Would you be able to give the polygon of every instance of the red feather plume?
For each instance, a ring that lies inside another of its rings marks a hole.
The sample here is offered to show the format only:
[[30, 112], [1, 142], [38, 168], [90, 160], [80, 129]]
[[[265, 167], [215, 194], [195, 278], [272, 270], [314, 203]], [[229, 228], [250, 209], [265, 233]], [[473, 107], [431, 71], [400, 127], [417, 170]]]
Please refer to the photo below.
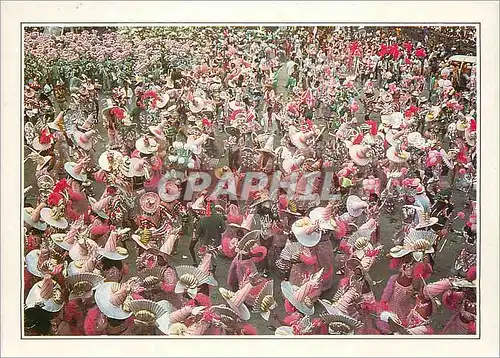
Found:
[[419, 263], [415, 265], [413, 272], [413, 278], [418, 279], [423, 278], [424, 280], [430, 277], [432, 273], [432, 267], [430, 264], [426, 263]]

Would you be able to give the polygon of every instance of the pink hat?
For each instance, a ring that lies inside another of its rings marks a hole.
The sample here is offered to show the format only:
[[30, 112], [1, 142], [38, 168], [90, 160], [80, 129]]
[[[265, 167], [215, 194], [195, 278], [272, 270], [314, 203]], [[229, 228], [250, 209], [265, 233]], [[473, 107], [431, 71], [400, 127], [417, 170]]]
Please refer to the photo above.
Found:
[[321, 229], [330, 230], [335, 230], [336, 226], [335, 221], [333, 215], [333, 202], [329, 202], [326, 207], [321, 207], [313, 209], [309, 214], [309, 216], [314, 222], [318, 221]]
[[149, 129], [152, 134], [157, 138], [160, 140], [165, 140], [165, 136], [163, 131], [164, 129], [167, 125], [167, 120], [163, 120], [156, 126], [150, 126]]
[[248, 309], [244, 303], [251, 291], [253, 286], [250, 282], [247, 282], [241, 289], [235, 292], [230, 291], [222, 287], [218, 288], [220, 293], [230, 307], [232, 309], [233, 309], [242, 320], [250, 320], [250, 313]]
[[349, 215], [353, 217], [357, 217], [360, 216], [364, 209], [368, 208], [368, 203], [365, 201], [361, 200], [358, 196], [352, 195], [348, 197], [346, 204]]
[[357, 144], [356, 145], [352, 145], [349, 149], [349, 153], [352, 160], [358, 165], [363, 166], [367, 165], [370, 161], [371, 159], [368, 153], [370, 153], [369, 152], [371, 148], [370, 146], [365, 146]]
[[107, 196], [98, 201], [94, 201], [96, 200], [92, 198], [89, 198], [91, 203], [91, 207], [94, 212], [104, 219], [105, 219], [109, 218], [106, 212], [108, 206], [111, 200], [111, 196]]
[[311, 299], [321, 281], [323, 273], [323, 267], [320, 271], [311, 276], [307, 281], [303, 283], [300, 287], [294, 286], [288, 281], [283, 281], [281, 284], [281, 289], [284, 297], [296, 308], [302, 313], [309, 316], [314, 314], [314, 305]]
[[90, 131], [84, 133], [77, 131], [75, 134], [76, 141], [78, 146], [87, 151], [91, 149], [92, 149], [93, 144], [91, 140], [94, 135], [96, 134], [96, 130], [88, 130]]
[[184, 321], [186, 318], [190, 316], [194, 308], [194, 307], [189, 305], [181, 308], [171, 313], [170, 316], [171, 323], [176, 323]]
[[117, 242], [119, 238], [119, 233], [116, 231], [112, 231], [107, 240], [104, 248], [100, 250], [100, 254], [109, 259], [112, 260], [118, 261], [126, 259], [129, 255], [127, 250], [125, 248], [117, 246]]
[[79, 181], [83, 181], [87, 179], [85, 173], [82, 173], [88, 160], [84, 159], [80, 159], [77, 163], [71, 162], [67, 162], [63, 165], [66, 171], [70, 176]]

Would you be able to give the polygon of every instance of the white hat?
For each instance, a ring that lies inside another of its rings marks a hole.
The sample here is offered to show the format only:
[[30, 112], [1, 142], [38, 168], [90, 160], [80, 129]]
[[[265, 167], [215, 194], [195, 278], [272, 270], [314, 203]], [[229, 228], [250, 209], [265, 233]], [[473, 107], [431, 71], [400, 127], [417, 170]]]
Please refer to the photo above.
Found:
[[28, 308], [32, 308], [40, 304], [42, 305], [42, 309], [49, 312], [56, 312], [60, 311], [63, 305], [63, 300], [61, 287], [56, 281], [52, 280], [51, 275], [45, 275], [42, 281], [36, 283], [31, 289], [26, 299], [25, 303]]
[[316, 245], [320, 241], [321, 237], [321, 233], [319, 223], [316, 225], [309, 217], [305, 217], [295, 221], [291, 228], [293, 233], [297, 239], [299, 243], [307, 247], [312, 247]]
[[99, 156], [98, 163], [101, 168], [106, 171], [111, 171], [116, 165], [116, 163], [120, 163], [123, 159], [123, 155], [119, 152], [114, 150], [109, 150], [104, 152]]
[[87, 178], [85, 171], [84, 173], [84, 168], [86, 163], [85, 159], [80, 159], [77, 163], [73, 162], [67, 162], [63, 165], [67, 173], [73, 178], [77, 180], [82, 182], [86, 180]]
[[410, 153], [401, 149], [399, 145], [394, 145], [389, 148], [388, 149], [386, 153], [386, 157], [391, 161], [395, 163], [402, 163], [407, 162], [410, 156]]
[[146, 136], [144, 136], [138, 139], [137, 139], [135, 144], [138, 151], [139, 150], [142, 154], [146, 154], [148, 155], [154, 153], [158, 150], [158, 146], [157, 142], [153, 139]]
[[202, 111], [204, 109], [205, 105], [204, 99], [200, 97], [196, 97], [192, 99], [194, 100], [189, 102], [189, 110], [193, 113], [198, 113]]
[[114, 230], [110, 234], [104, 247], [98, 251], [101, 255], [111, 260], [120, 261], [125, 259], [129, 256], [128, 252], [125, 248], [117, 246], [117, 241], [119, 237], [119, 233]]
[[40, 203], [35, 209], [31, 208], [24, 208], [23, 213], [23, 218], [25, 223], [34, 228], [43, 231], [45, 231], [47, 227], [46, 223], [41, 220], [43, 220], [40, 215], [41, 210], [47, 205], [44, 203]]
[[128, 294], [128, 289], [127, 285], [120, 284], [116, 282], [105, 282], [96, 289], [94, 297], [99, 310], [106, 316], [113, 319], [123, 320], [131, 316], [133, 312], [124, 309], [124, 305], [126, 302]]

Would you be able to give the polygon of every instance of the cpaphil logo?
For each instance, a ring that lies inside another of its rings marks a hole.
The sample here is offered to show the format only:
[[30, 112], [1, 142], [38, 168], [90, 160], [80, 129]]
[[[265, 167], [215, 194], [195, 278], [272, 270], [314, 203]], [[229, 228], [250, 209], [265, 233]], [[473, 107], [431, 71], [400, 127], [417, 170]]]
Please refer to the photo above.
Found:
[[335, 187], [334, 182], [334, 173], [317, 171], [308, 173], [295, 173], [285, 176], [279, 171], [270, 174], [262, 172], [248, 172], [242, 173], [230, 170], [216, 176], [213, 172], [199, 171], [190, 171], [182, 172], [173, 170], [163, 176], [158, 184], [158, 192], [160, 197], [164, 197], [167, 191], [172, 191], [172, 182], [182, 186], [184, 193], [179, 192], [179, 199], [187, 202], [191, 201], [196, 197], [195, 193], [207, 192], [210, 197], [217, 199], [223, 196], [233, 200], [248, 200], [254, 193], [267, 190], [271, 193], [278, 189], [284, 190], [288, 196], [304, 202], [320, 200], [330, 200], [335, 196], [331, 193]]

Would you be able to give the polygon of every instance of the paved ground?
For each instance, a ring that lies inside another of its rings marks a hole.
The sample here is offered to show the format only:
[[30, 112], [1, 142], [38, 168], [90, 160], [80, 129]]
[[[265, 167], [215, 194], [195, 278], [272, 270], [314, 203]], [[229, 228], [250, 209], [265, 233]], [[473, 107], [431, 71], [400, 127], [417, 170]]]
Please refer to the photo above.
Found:
[[[437, 254], [435, 270], [432, 280], [437, 280], [448, 275], [455, 259], [463, 246], [462, 239], [452, 235], [443, 251]], [[400, 211], [396, 206], [395, 215], [390, 216], [384, 213], [380, 218], [381, 234], [381, 240], [385, 250], [389, 250], [393, 245], [391, 239], [394, 233], [399, 229], [401, 220], [399, 215]], [[371, 275], [374, 280], [383, 282], [374, 286], [374, 292], [377, 299], [379, 299], [388, 278], [396, 272], [388, 268], [388, 259], [382, 254], [371, 270]], [[178, 248], [178, 254], [174, 257], [173, 264], [192, 264], [188, 249], [190, 238], [186, 236], [181, 239]], [[217, 271], [216, 278], [221, 286], [225, 286], [227, 273], [230, 264], [230, 260], [220, 256], [217, 261]], [[274, 334], [268, 327], [268, 323], [257, 314], [252, 314], [251, 323], [257, 327], [259, 335]], [[433, 319], [433, 327], [436, 332], [440, 331], [444, 324], [450, 316], [450, 312], [443, 308]], [[29, 160], [25, 166], [25, 181], [24, 186], [32, 185], [36, 189], [36, 183], [34, 179], [34, 166]], [[457, 210], [461, 210], [465, 199], [463, 193], [458, 192], [453, 195]], [[279, 278], [274, 280], [276, 301], [282, 303]], [[338, 284], [339, 276], [336, 276], [332, 290], [323, 294], [324, 298], [330, 299], [335, 291]], [[225, 301], [220, 297], [218, 289], [212, 289], [212, 300], [217, 303], [222, 303]], [[105, 142], [99, 142], [96, 146], [97, 155], [105, 151]], [[281, 71], [279, 78], [280, 92], [282, 91], [285, 79], [285, 71]], [[106, 132], [102, 126], [103, 121], [99, 120], [98, 131], [103, 138], [107, 138]], [[223, 133], [217, 133], [216, 144], [222, 148]], [[127, 261], [133, 269], [136, 254], [132, 252]], [[454, 226], [459, 231], [463, 225], [463, 221], [457, 220]], [[316, 307], [316, 315], [325, 312], [319, 303]], [[98, 197], [103, 190], [102, 186], [95, 189]], [[283, 315], [283, 307], [279, 306], [278, 310], [282, 311], [280, 315]], [[271, 272], [271, 277], [277, 277], [275, 272]], [[222, 158], [221, 163], [225, 162], [226, 158]], [[135, 273], [132, 268], [130, 274]], [[30, 202], [34, 199], [30, 197]]]

